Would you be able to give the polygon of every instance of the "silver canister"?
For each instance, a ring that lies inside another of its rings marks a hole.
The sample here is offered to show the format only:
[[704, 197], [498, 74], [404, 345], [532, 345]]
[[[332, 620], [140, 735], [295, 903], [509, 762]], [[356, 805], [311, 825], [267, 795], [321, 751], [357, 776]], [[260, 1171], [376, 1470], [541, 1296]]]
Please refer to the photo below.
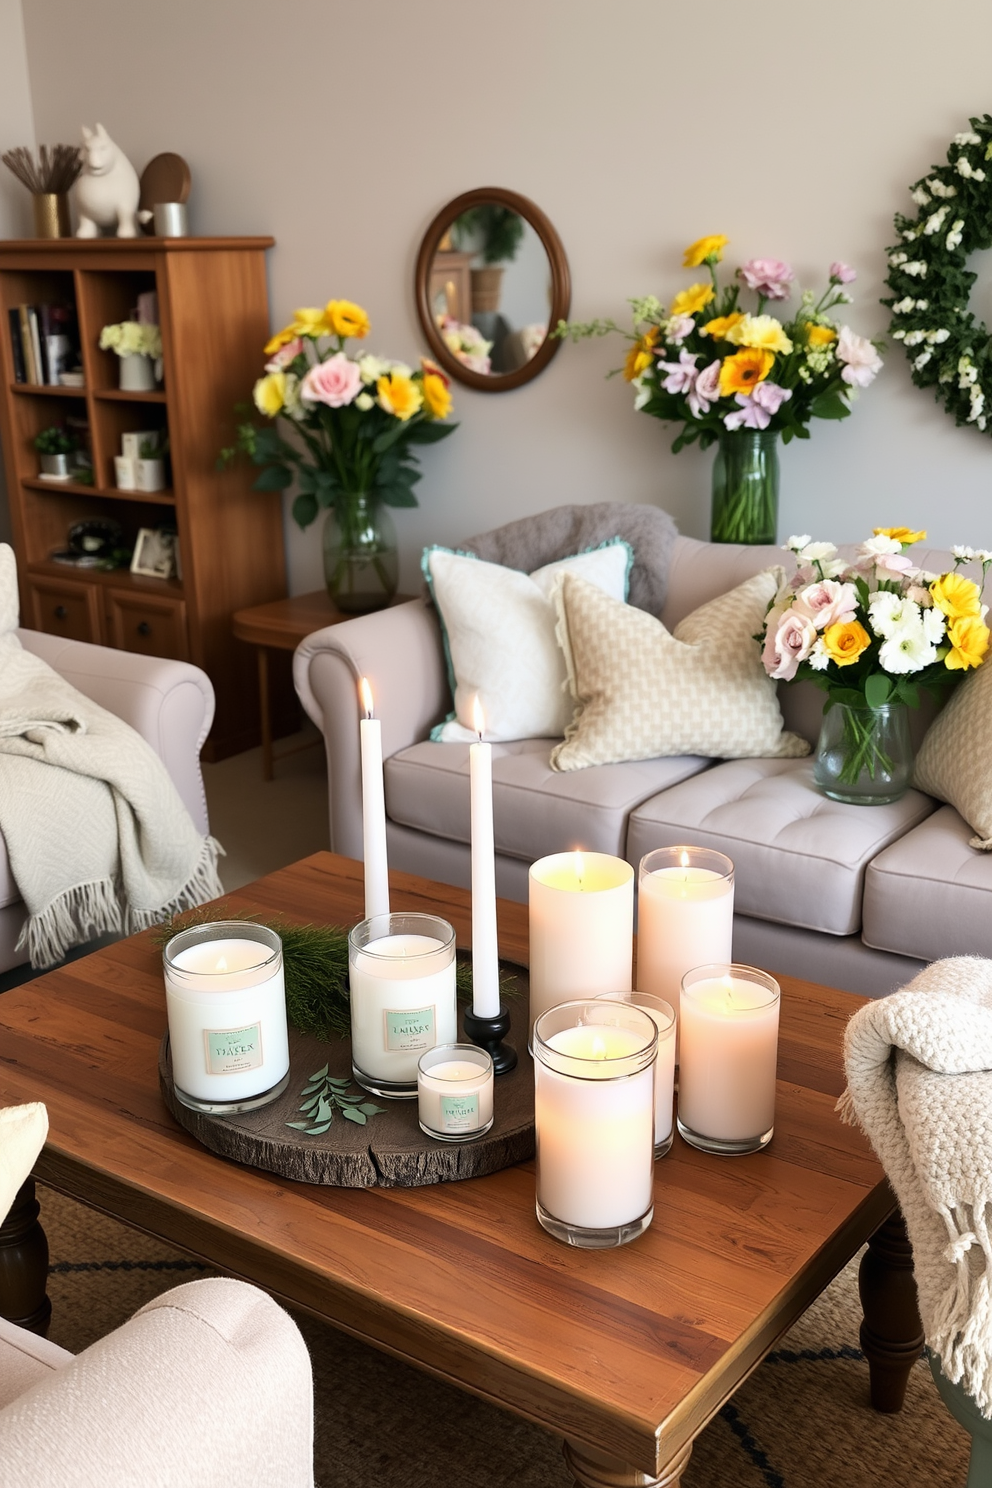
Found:
[[153, 208], [154, 234], [160, 237], [183, 237], [189, 234], [186, 204], [178, 202], [156, 203]]

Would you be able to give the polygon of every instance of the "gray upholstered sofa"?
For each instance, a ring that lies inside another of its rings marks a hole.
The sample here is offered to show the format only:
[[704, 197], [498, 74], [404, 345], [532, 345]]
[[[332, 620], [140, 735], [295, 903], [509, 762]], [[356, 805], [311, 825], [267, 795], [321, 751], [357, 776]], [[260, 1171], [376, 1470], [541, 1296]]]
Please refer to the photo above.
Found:
[[[209, 678], [198, 667], [182, 662], [148, 657], [23, 629], [16, 631], [22, 646], [43, 660], [82, 693], [129, 724], [149, 743], [164, 763], [199, 833], [209, 831], [206, 802], [200, 768], [200, 751], [214, 717], [214, 692]], [[0, 834], [0, 973], [27, 959], [15, 947], [25, 919], [25, 907], [10, 868], [6, 846]]]
[[[493, 770], [498, 893], [526, 902], [528, 865], [546, 853], [580, 846], [623, 856], [634, 865], [653, 847], [691, 842], [725, 851], [736, 864], [735, 957], [746, 962], [865, 994], [880, 995], [907, 981], [925, 961], [956, 954], [992, 955], [992, 857], [969, 847], [970, 829], [953, 810], [914, 790], [891, 806], [856, 807], [830, 801], [812, 785], [812, 760], [664, 758], [555, 774], [549, 767], [550, 739], [494, 745]], [[330, 785], [330, 842], [335, 852], [362, 857], [357, 677], [370, 676], [382, 725], [390, 866], [462, 886], [470, 882], [468, 747], [429, 742], [429, 730], [449, 712], [451, 700], [437, 615], [428, 601], [421, 599], [311, 634], [295, 653], [295, 680], [304, 708], [324, 733]], [[787, 559], [780, 549], [714, 545], [679, 536], [675, 541], [661, 619], [670, 628], [688, 613], [761, 569]], [[808, 684], [779, 688], [786, 725], [816, 743], [823, 695]], [[950, 566], [950, 555], [916, 550], [917, 562], [934, 570]]]

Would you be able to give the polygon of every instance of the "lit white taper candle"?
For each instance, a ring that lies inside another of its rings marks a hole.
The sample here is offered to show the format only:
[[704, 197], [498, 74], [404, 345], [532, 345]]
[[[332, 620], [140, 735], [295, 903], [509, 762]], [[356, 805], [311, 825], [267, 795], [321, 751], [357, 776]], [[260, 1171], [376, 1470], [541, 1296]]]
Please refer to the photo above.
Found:
[[482, 741], [486, 722], [477, 696], [473, 705], [473, 725], [479, 737], [470, 747], [472, 915], [473, 1011], [477, 1017], [492, 1018], [499, 1015], [499, 983], [492, 783], [492, 749], [490, 744]]
[[390, 914], [381, 734], [380, 721], [373, 716], [373, 697], [367, 678], [362, 677], [360, 685], [360, 694], [365, 716], [360, 723], [363, 811], [364, 870], [365, 876], [365, 918]]

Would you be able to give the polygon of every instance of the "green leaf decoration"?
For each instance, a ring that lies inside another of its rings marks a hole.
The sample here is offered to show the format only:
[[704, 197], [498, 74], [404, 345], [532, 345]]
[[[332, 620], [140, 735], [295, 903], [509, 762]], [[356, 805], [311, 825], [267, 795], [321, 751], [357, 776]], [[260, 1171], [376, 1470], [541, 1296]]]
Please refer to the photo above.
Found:
[[279, 464], [267, 466], [256, 479], [252, 488], [257, 491], [280, 491], [287, 488], [293, 482], [293, 472], [286, 466]]
[[367, 1117], [363, 1112], [358, 1109], [347, 1107], [342, 1112], [343, 1117], [359, 1125], [365, 1125], [367, 1122]]
[[286, 1122], [285, 1125], [290, 1128], [303, 1131], [307, 1130], [308, 1126], [308, 1122], [302, 1122], [294, 1121], [292, 1122]]
[[323, 1122], [330, 1122], [333, 1117], [333, 1108], [323, 1096], [319, 1101], [316, 1120]]
[[[308, 1083], [321, 1081], [328, 1076], [329, 1065], [326, 1062], [325, 1065], [317, 1072], [309, 1077]], [[339, 1083], [332, 1079], [329, 1083]], [[344, 1083], [347, 1084], [346, 1080]]]
[[331, 1123], [329, 1121], [324, 1124], [307, 1129], [306, 1134], [312, 1136], [316, 1136], [325, 1134]]
[[874, 673], [868, 677], [865, 683], [865, 698], [869, 707], [876, 708], [884, 705], [889, 701], [893, 688], [891, 678], [887, 675], [880, 673]]
[[364, 1102], [357, 1108], [368, 1117], [382, 1112], [386, 1109], [379, 1106], [372, 1102]]
[[293, 519], [301, 529], [305, 529], [315, 520], [319, 510], [319, 505], [315, 496], [311, 494], [297, 496], [293, 502], [292, 511]]

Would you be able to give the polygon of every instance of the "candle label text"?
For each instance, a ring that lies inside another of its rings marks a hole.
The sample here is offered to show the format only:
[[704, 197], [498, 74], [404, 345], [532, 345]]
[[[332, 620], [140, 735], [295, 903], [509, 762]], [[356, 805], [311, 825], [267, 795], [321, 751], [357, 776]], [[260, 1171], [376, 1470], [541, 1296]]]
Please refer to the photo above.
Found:
[[257, 1024], [227, 1030], [204, 1030], [204, 1038], [207, 1072], [212, 1075], [240, 1074], [260, 1067], [263, 1062], [261, 1026]]
[[440, 1096], [441, 1130], [446, 1133], [454, 1133], [475, 1130], [479, 1125], [479, 1095], [477, 1091], [470, 1094], [446, 1096]]
[[412, 1010], [384, 1010], [384, 1038], [385, 1050], [393, 1052], [419, 1052], [433, 1048], [437, 1042], [435, 1031], [435, 1005]]

